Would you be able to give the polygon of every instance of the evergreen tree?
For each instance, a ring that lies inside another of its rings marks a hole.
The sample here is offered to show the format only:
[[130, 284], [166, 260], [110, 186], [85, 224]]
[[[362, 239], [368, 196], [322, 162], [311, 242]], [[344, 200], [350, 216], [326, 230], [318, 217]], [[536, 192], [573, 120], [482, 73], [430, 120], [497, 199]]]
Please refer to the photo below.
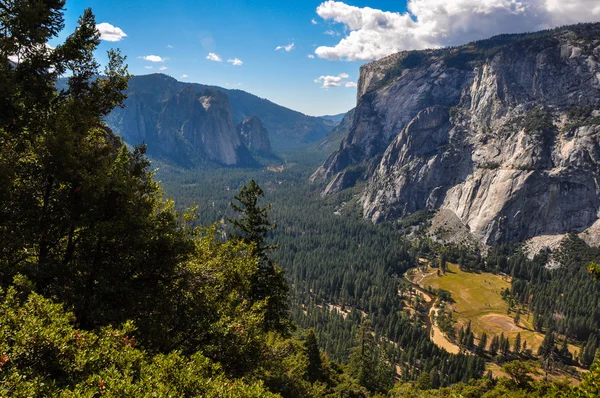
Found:
[[490, 354], [493, 358], [494, 357], [498, 354], [498, 351], [500, 347], [499, 337], [498, 336], [494, 336], [492, 339], [490, 346]]
[[484, 332], [483, 332], [480, 338], [479, 343], [477, 347], [477, 351], [478, 355], [483, 355], [485, 352], [487, 344], [487, 334]]
[[322, 360], [319, 348], [317, 342], [315, 334], [313, 329], [310, 329], [307, 334], [305, 343], [305, 347], [308, 359], [308, 365], [306, 369], [306, 378], [311, 382], [313, 382], [321, 380], [323, 376], [323, 367]]
[[269, 258], [268, 252], [278, 246], [268, 245], [265, 241], [270, 231], [276, 229], [276, 224], [271, 224], [268, 218], [268, 212], [271, 208], [270, 204], [262, 208], [258, 202], [264, 196], [264, 192], [255, 181], [251, 180], [248, 185], [244, 185], [235, 197], [237, 203], [231, 202], [230, 206], [241, 215], [238, 219], [228, 219], [237, 232], [236, 237], [247, 243], [252, 245], [252, 254], [259, 258], [259, 269], [252, 283], [252, 297], [254, 302], [266, 301], [267, 304], [264, 323], [265, 331], [274, 330], [287, 335], [292, 327], [289, 315], [288, 288], [283, 269]]
[[515, 338], [513, 352], [518, 355], [520, 353], [521, 349], [521, 336], [518, 332]]

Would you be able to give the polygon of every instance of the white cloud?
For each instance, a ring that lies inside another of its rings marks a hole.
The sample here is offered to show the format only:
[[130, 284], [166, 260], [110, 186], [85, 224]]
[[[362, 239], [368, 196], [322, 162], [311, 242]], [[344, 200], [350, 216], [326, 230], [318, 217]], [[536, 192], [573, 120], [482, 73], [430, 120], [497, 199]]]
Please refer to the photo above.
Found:
[[150, 55], [146, 56], [142, 56], [141, 58], [147, 61], [155, 63], [161, 63], [166, 61], [167, 59], [168, 58], [163, 58], [159, 56], [155, 55]]
[[232, 64], [234, 66], [239, 66], [243, 65], [243, 61], [237, 58], [232, 58], [234, 59], [228, 59], [227, 62]]
[[337, 32], [333, 30], [330, 29], [324, 32], [326, 35], [333, 36], [337, 36], [341, 35]]
[[344, 79], [348, 79], [349, 75], [345, 73], [341, 73], [336, 76], [327, 75], [323, 75], [313, 81], [322, 85], [320, 86], [323, 88], [339, 87], [345, 84], [347, 88], [352, 86], [347, 85], [353, 82], [344, 82]]
[[456, 45], [502, 33], [515, 33], [545, 29], [571, 23], [596, 21], [600, 19], [600, 2], [596, 0], [408, 0], [406, 13], [388, 12], [368, 7], [359, 7], [351, 6], [339, 1], [328, 0], [317, 6], [317, 14], [325, 20], [342, 24], [348, 33], [334, 46], [319, 46], [315, 52], [319, 57], [334, 60], [364, 61], [378, 59], [398, 51]]
[[277, 46], [275, 49], [275, 51], [284, 50], [287, 52], [288, 52], [292, 51], [295, 46], [295, 44], [293, 43], [290, 44], [285, 46]]
[[168, 43], [167, 48], [171, 49], [175, 48], [171, 45], [169, 44]]
[[346, 82], [344, 86], [348, 88], [357, 87], [357, 83], [355, 82]]
[[96, 29], [99, 31], [101, 40], [112, 42], [117, 42], [122, 40], [128, 35], [120, 28], [114, 26], [106, 22], [101, 23], [96, 25]]
[[159, 69], [162, 71], [166, 70], [169, 68], [165, 66], [161, 66]]
[[313, 18], [312, 20], [311, 18], [311, 23], [314, 25], [318, 24], [318, 22]]
[[146, 66], [143, 68], [148, 69], [153, 69], [153, 67], [151, 66]]
[[184, 74], [179, 78], [184, 79], [188, 78], [188, 75], [186, 74]]
[[212, 52], [208, 54], [206, 58], [207, 59], [214, 62], [222, 62], [222, 59], [215, 53]]
[[309, 59], [313, 59], [316, 57], [312, 54], [308, 54], [307, 56]]

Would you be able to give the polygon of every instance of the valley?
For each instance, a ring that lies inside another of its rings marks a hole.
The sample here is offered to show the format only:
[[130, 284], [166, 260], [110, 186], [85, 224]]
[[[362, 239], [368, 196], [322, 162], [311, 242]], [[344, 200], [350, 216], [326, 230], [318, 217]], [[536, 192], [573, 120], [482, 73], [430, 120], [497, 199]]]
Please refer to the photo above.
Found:
[[[418, 1], [409, 0], [403, 12], [388, 12], [327, 0], [316, 8], [317, 17], [298, 17], [301, 3], [282, 3], [248, 19], [257, 4], [232, 4], [220, 20], [201, 20], [225, 7], [221, 3], [186, 6], [164, 38], [181, 28], [186, 38], [162, 43], [137, 26], [160, 26], [154, 18], [136, 18], [151, 10], [172, 11], [173, 3], [140, 7], [129, 35], [85, 9], [76, 23], [64, 0], [48, 1], [0, 2], [0, 348], [0, 397], [50, 396], [276, 398], [597, 397], [600, 389], [600, 21], [567, 25], [534, 25], [546, 30], [444, 42], [441, 31], [426, 37], [428, 29], [439, 29], [434, 11], [421, 21]], [[282, 40], [300, 20], [339, 45], [318, 47], [319, 40]], [[241, 86], [310, 111], [311, 116], [247, 92]], [[424, 37], [414, 42], [396, 33], [418, 26]], [[279, 29], [268, 23], [281, 7], [293, 7], [293, 14], [279, 14]], [[111, 49], [102, 57], [106, 42], [124, 41], [124, 53]], [[507, 21], [530, 8], [508, 8]], [[343, 62], [325, 73], [324, 60]], [[358, 36], [360, 51], [348, 55]], [[102, 19], [111, 14], [102, 1]], [[451, 18], [444, 4], [435, 9]]]

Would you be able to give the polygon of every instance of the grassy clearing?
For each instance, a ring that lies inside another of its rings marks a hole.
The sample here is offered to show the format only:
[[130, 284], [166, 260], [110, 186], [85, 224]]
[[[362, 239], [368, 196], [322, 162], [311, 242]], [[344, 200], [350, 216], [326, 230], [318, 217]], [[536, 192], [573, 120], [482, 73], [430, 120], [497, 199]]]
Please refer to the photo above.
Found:
[[430, 286], [435, 289], [441, 288], [450, 292], [452, 297], [455, 302], [449, 306], [453, 312], [453, 317], [457, 322], [457, 327], [466, 326], [471, 321], [473, 331], [478, 338], [484, 331], [488, 336], [488, 342], [495, 335], [504, 333], [513, 343], [517, 333], [521, 333], [521, 339], [527, 341], [527, 346], [535, 352], [543, 340], [543, 334], [533, 331], [531, 323], [532, 315], [528, 317], [526, 308], [521, 309], [521, 319], [517, 326], [514, 321], [514, 312], [507, 316], [508, 304], [501, 298], [501, 292], [510, 287], [510, 279], [501, 276], [488, 273], [474, 273], [461, 271], [457, 265], [449, 264], [449, 272], [445, 275], [437, 276], [437, 273], [430, 270], [424, 276], [417, 270], [415, 274], [415, 279], [421, 287], [426, 288]]

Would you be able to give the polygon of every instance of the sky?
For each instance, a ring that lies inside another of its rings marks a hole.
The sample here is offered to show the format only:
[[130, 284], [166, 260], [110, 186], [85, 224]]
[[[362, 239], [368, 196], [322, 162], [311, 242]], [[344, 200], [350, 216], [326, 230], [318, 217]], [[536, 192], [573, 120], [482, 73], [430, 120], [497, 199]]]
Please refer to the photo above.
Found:
[[102, 64], [106, 59], [106, 50], [118, 47], [127, 58], [130, 74], [165, 73], [179, 80], [220, 86], [231, 89], [241, 89], [292, 109], [314, 116], [343, 113], [355, 107], [359, 66], [399, 51], [457, 45], [503, 33], [516, 33], [539, 30], [572, 23], [600, 21], [600, 0], [348, 0], [344, 1], [280, 0], [144, 0], [66, 0], [65, 31], [50, 45], [57, 44], [75, 29], [77, 20], [85, 8], [91, 7], [103, 38], [96, 57]]

